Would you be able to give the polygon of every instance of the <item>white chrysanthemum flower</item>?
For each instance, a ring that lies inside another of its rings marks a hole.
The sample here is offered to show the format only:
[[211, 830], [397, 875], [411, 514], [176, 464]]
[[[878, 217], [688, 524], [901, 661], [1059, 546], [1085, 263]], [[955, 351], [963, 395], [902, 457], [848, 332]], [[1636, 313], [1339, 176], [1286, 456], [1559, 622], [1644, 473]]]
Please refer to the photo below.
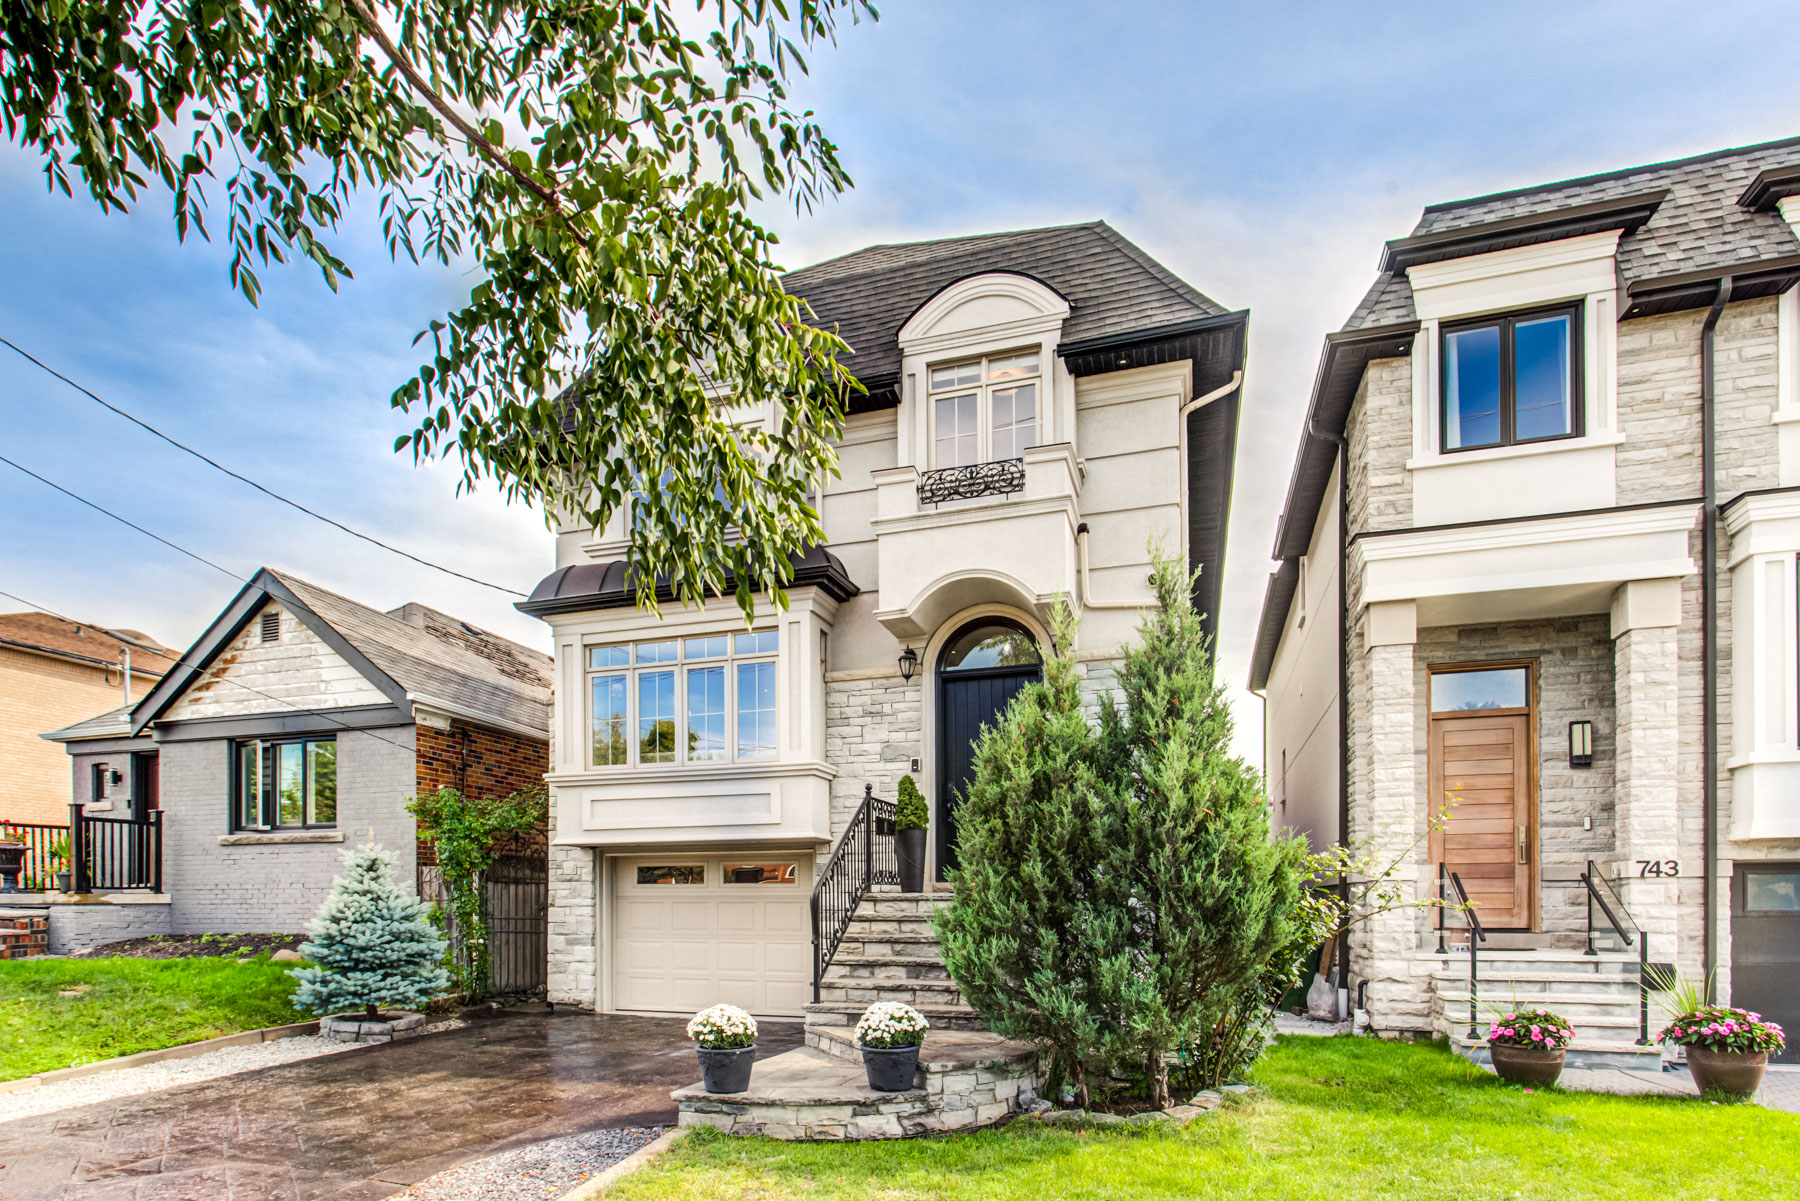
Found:
[[919, 1045], [930, 1025], [926, 1018], [910, 1006], [897, 1002], [875, 1002], [864, 1012], [856, 1028], [856, 1041], [862, 1046], [881, 1049]]
[[757, 1025], [754, 1018], [745, 1010], [729, 1004], [719, 1004], [700, 1011], [691, 1019], [686, 1028], [688, 1036], [705, 1049], [732, 1049], [751, 1046], [757, 1037]]

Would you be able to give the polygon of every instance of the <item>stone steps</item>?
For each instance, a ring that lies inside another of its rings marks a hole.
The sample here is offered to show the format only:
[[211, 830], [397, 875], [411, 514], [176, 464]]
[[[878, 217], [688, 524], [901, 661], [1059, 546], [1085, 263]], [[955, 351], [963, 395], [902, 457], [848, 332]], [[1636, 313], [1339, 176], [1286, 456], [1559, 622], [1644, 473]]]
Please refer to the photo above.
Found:
[[[1612, 1037], [1576, 1037], [1565, 1053], [1565, 1067], [1570, 1069], [1591, 1068], [1620, 1068], [1639, 1071], [1656, 1070], [1661, 1060], [1661, 1048], [1655, 1044], [1642, 1046], [1635, 1043], [1635, 1024], [1628, 1036]], [[1456, 1029], [1450, 1035], [1451, 1046], [1460, 1054], [1474, 1063], [1485, 1065], [1492, 1061], [1484, 1038], [1468, 1039], [1465, 1026]]]
[[962, 1002], [961, 992], [943, 964], [929, 921], [933, 911], [951, 900], [949, 892], [909, 893], [876, 891], [862, 900], [820, 981], [819, 1000], [806, 1007], [808, 1026], [852, 1026], [870, 1004], [885, 1001], [904, 1003], [919, 1009], [935, 1027], [963, 1030], [980, 1028], [979, 1018]]
[[[803, 1007], [807, 1026], [854, 1027], [871, 1002], [822, 1001], [807, 1004]], [[912, 1005], [927, 1019], [933, 1029], [968, 1031], [979, 1031], [984, 1029], [980, 1016], [969, 1006], [924, 1003]]]

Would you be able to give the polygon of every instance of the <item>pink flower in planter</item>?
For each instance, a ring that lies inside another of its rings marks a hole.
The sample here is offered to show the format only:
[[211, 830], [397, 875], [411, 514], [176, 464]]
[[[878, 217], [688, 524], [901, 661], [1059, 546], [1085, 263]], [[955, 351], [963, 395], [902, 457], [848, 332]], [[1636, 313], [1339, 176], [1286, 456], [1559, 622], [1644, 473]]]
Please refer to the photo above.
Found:
[[1533, 1041], [1542, 1041], [1543, 1036], [1534, 1029], [1534, 1031], [1531, 1036]]

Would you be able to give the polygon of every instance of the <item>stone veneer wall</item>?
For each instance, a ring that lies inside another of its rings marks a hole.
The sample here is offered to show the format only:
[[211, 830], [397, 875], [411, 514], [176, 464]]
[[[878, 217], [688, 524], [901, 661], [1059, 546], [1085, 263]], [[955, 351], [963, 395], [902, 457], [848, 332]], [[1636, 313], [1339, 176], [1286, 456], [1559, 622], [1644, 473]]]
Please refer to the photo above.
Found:
[[1349, 449], [1350, 533], [1406, 528], [1412, 525], [1411, 478], [1404, 465], [1412, 453], [1412, 399], [1411, 360], [1405, 357], [1371, 361], [1365, 371], [1347, 422]]
[[559, 845], [551, 843], [548, 862], [549, 885], [547, 1001], [593, 1010], [598, 1001], [599, 945], [597, 923], [601, 860], [595, 848]]
[[[899, 779], [910, 771], [910, 760], [922, 755], [922, 711], [925, 674], [921, 672], [911, 681], [903, 681], [897, 674], [872, 678], [826, 679], [825, 758], [838, 771], [830, 786], [831, 837], [835, 840], [861, 801], [866, 786], [872, 784], [878, 797], [894, 799]], [[934, 792], [928, 780], [914, 779], [928, 799]]]

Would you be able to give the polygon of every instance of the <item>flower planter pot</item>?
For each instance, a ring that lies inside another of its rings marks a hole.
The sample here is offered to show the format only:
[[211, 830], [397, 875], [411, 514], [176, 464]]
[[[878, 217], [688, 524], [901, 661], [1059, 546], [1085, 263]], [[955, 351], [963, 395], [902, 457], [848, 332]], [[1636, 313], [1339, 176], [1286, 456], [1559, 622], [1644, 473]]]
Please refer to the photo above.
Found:
[[1500, 1044], [1490, 1044], [1490, 1054], [1497, 1075], [1507, 1081], [1546, 1088], [1556, 1083], [1564, 1067], [1565, 1051], [1560, 1049], [1551, 1051]]
[[68, 870], [58, 870], [51, 873], [54, 891], [67, 894], [71, 889], [72, 872]]
[[1704, 1094], [1715, 1089], [1746, 1100], [1755, 1094], [1764, 1076], [1768, 1060], [1768, 1052], [1740, 1052], [1716, 1051], [1689, 1044], [1687, 1048], [1687, 1063], [1696, 1087]]
[[918, 1044], [889, 1048], [860, 1047], [868, 1082], [873, 1090], [886, 1092], [898, 1092], [910, 1090], [914, 1085], [920, 1048]]
[[902, 829], [895, 832], [895, 839], [901, 891], [911, 893], [924, 892], [926, 829]]
[[20, 892], [20, 878], [27, 847], [20, 842], [0, 843], [0, 892]]
[[708, 1093], [728, 1094], [745, 1092], [749, 1086], [757, 1047], [753, 1043], [750, 1047], [717, 1049], [698, 1047], [697, 1054], [702, 1071], [703, 1086]]

